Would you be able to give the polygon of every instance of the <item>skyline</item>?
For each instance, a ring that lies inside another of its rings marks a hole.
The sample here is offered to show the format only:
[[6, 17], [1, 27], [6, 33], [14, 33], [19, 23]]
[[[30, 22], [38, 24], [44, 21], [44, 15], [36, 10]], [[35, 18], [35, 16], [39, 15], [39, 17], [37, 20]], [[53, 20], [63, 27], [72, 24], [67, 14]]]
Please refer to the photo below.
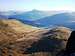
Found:
[[74, 4], [75, 0], [0, 0], [0, 11], [7, 11], [11, 10], [18, 11], [27, 11], [35, 9], [38, 10], [50, 11], [51, 10], [61, 11], [62, 10], [71, 11], [75, 11], [75, 5], [74, 7], [75, 3]]

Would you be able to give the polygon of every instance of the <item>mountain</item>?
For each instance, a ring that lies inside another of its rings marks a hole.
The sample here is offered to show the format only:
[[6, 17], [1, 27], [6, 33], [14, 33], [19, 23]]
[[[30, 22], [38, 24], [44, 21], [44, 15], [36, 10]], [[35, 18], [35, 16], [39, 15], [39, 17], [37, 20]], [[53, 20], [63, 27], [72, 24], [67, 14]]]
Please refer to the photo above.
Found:
[[[37, 25], [35, 26], [39, 25], [41, 28], [41, 26], [44, 27], [49, 27], [50, 25], [57, 26], [55, 25], [60, 26], [65, 26], [75, 29], [74, 25], [75, 23], [75, 13], [73, 12], [71, 13], [61, 13], [54, 15], [43, 18], [38, 20], [34, 21], [36, 23], [33, 23]], [[73, 26], [72, 27], [72, 25], [73, 25]]]
[[51, 16], [51, 15], [59, 13], [60, 12], [54, 11], [43, 11], [35, 10], [34, 8], [34, 10], [26, 12], [24, 12], [20, 14], [12, 15], [8, 17], [11, 18], [15, 18], [19, 20], [26, 21], [24, 20], [33, 21], [46, 17], [47, 16]]
[[5, 12], [6, 13], [1, 13], [0, 18], [4, 19], [3, 18], [9, 19], [13, 19], [13, 18], [22, 22], [26, 24], [31, 25], [36, 27], [40, 27], [45, 28], [52, 27], [56, 26], [54, 27], [59, 26], [63, 26], [68, 27], [72, 29], [75, 29], [74, 23], [75, 25], [75, 18], [74, 20], [75, 16], [75, 12], [71, 12], [57, 11], [41, 11], [37, 10], [33, 9], [35, 10], [24, 12], [19, 12], [15, 11], [17, 12], [13, 11]]
[[24, 12], [19, 14], [13, 15], [10, 16], [9, 19], [13, 19], [14, 18], [26, 24], [31, 25], [37, 27], [48, 28], [49, 27], [53, 28], [55, 25], [55, 27], [58, 26], [63, 26], [68, 27], [72, 29], [75, 29], [75, 25], [74, 27], [75, 21], [75, 12], [65, 12], [61, 11], [63, 12], [57, 11], [43, 11], [35, 10], [31, 10], [33, 11]]
[[[28, 24], [34, 26], [39, 26], [40, 28], [40, 24], [38, 23], [36, 23], [36, 21], [46, 17], [50, 16], [61, 13], [63, 12], [59, 11], [43, 11], [37, 10], [33, 9], [35, 10], [24, 12], [12, 11], [4, 12], [0, 12], [0, 14], [3, 16], [0, 16], [3, 20], [3, 18], [6, 19], [13, 19], [13, 18], [18, 20], [26, 24]], [[51, 27], [53, 26], [51, 25], [50, 25]], [[43, 26], [42, 24], [41, 26]], [[46, 27], [45, 26], [45, 28], [46, 28]]]

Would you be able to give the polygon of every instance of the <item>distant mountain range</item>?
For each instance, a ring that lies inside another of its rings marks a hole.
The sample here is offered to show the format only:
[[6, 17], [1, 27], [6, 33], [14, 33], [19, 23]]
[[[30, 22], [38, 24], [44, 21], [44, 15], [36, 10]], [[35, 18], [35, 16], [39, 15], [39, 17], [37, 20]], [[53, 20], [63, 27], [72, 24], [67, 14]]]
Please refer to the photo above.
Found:
[[69, 12], [64, 12], [64, 13], [52, 14], [54, 15], [43, 17], [45, 18], [41, 18], [37, 20], [32, 21], [28, 20], [19, 20], [26, 24], [32, 25], [38, 27], [49, 28], [47, 27], [51, 28], [50, 27], [63, 26], [68, 27], [74, 29], [75, 29], [75, 25], [74, 27], [75, 23], [75, 13], [73, 12], [67, 13]]
[[16, 12], [12, 11], [6, 12], [0, 12], [0, 18], [4, 19], [3, 18], [7, 19], [5, 18], [10, 19], [16, 19], [26, 24], [32, 25], [33, 26], [46, 28], [50, 27], [61, 26], [65, 26], [70, 28], [75, 29], [75, 25], [74, 27], [75, 23], [75, 12], [71, 12], [57, 11], [41, 11], [37, 10], [33, 9], [35, 10], [24, 12]]
[[48, 16], [52, 16], [54, 14], [60, 13], [56, 11], [43, 11], [35, 10], [34, 8], [34, 10], [26, 12], [24, 12], [22, 13], [9, 16], [11, 18], [15, 18], [21, 20], [23, 20], [34, 21]]
[[59, 13], [61, 14], [57, 14], [43, 18], [36, 21], [35, 20], [35, 24], [37, 24], [47, 27], [51, 25], [59, 25], [63, 26], [68, 25], [74, 23], [75, 23], [75, 13]]

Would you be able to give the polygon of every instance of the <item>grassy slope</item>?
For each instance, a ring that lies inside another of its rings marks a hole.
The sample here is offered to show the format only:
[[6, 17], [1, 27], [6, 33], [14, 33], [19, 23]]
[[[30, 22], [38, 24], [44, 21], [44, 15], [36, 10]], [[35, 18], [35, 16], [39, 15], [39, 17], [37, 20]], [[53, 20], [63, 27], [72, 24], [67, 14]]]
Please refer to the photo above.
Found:
[[[60, 48], [62, 47], [59, 47], [60, 45], [59, 46], [59, 41], [57, 40], [66, 38], [67, 35], [67, 37], [70, 35], [68, 35], [70, 31], [65, 28], [59, 28], [55, 29], [57, 28], [51, 30], [47, 30], [43, 29], [45, 30], [41, 29], [31, 26], [25, 24], [25, 25], [20, 22], [16, 20], [0, 20], [0, 50], [4, 51], [3, 50], [5, 51], [2, 53], [1, 52], [2, 56], [9, 56], [9, 53], [11, 53], [7, 51], [12, 51], [12, 55], [13, 54], [12, 56], [23, 56], [24, 55], [25, 56], [26, 54], [23, 54], [24, 51], [25, 53], [25, 49], [28, 48], [32, 47], [32, 44], [37, 45], [36, 47], [39, 46], [41, 47], [41, 45], [43, 43], [46, 43], [45, 46], [49, 41], [50, 43], [54, 43], [52, 44], [47, 45], [50, 47], [50, 46], [54, 46], [56, 49], [55, 44], [56, 46], [57, 44], [58, 48]], [[38, 54], [38, 53], [35, 54], [34, 52], [34, 55], [35, 56], [37, 55], [38, 56], [39, 56], [43, 55], [44, 56], [48, 56], [43, 54], [45, 53], [40, 54], [42, 53], [40, 52], [39, 51], [39, 55]], [[41, 44], [39, 44], [38, 45], [39, 41], [39, 40], [43, 42], [41, 43], [40, 41]], [[32, 56], [33, 54], [28, 54], [27, 55], [28, 56]], [[50, 51], [48, 54], [50, 55]], [[50, 40], [47, 42], [48, 41], [45, 40]]]
[[39, 29], [32, 26], [24, 24], [16, 20], [12, 19], [13, 20], [0, 20], [1, 23], [2, 21], [2, 24], [6, 24], [16, 31], [21, 31], [19, 32], [23, 31], [21, 32], [32, 31], [37, 29]]

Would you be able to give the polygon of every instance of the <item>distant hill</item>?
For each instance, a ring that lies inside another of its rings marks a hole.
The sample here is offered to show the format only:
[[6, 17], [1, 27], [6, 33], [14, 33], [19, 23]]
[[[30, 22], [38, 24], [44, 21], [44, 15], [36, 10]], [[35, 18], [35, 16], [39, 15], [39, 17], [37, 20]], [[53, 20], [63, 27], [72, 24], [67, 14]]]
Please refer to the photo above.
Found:
[[10, 18], [17, 18], [15, 19], [26, 21], [24, 20], [32, 21], [37, 20], [43, 18], [47, 16], [51, 16], [51, 15], [59, 13], [58, 11], [43, 11], [35, 10], [34, 8], [34, 10], [26, 12], [20, 13], [22, 14], [11, 15]]
[[61, 13], [51, 16], [46, 17], [38, 20], [34, 21], [36, 25], [42, 26], [45, 27], [49, 27], [50, 25], [57, 26], [55, 25], [59, 26], [63, 26], [68, 27], [74, 29], [75, 29], [74, 25], [75, 23], [75, 13], [74, 12], [72, 13]]

